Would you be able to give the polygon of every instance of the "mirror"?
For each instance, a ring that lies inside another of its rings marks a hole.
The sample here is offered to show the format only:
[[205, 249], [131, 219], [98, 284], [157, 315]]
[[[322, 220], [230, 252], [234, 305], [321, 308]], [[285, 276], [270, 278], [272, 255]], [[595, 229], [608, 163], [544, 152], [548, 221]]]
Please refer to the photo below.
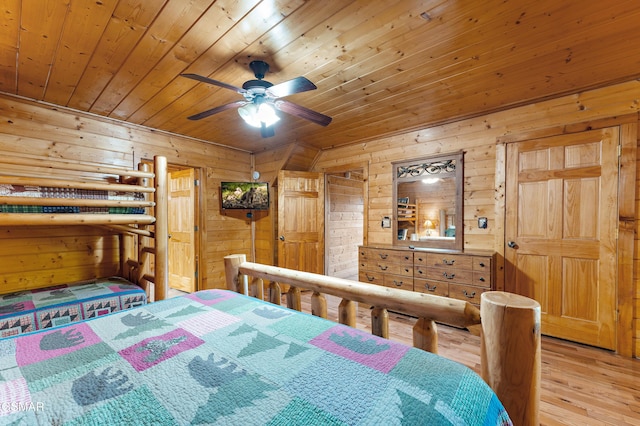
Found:
[[463, 243], [462, 233], [463, 227], [463, 217], [462, 213], [463, 201], [463, 152], [396, 163], [392, 163], [394, 175], [393, 198], [397, 203], [394, 207], [393, 227], [394, 245], [455, 250], [462, 251]]

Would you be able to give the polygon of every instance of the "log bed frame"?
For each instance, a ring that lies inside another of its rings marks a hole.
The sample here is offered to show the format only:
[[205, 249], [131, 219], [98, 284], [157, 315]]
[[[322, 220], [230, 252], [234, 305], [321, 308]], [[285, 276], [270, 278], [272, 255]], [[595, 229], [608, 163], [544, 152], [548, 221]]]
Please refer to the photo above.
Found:
[[338, 308], [339, 323], [356, 327], [356, 302], [364, 303], [371, 306], [372, 334], [388, 338], [388, 309], [418, 318], [413, 330], [413, 346], [437, 354], [437, 321], [481, 333], [481, 376], [492, 388], [505, 407], [515, 425], [537, 425], [539, 416], [541, 360], [540, 355], [540, 304], [534, 300], [510, 293], [500, 292], [487, 292], [482, 295], [480, 309], [465, 301], [380, 286], [246, 261], [246, 255], [238, 254], [224, 257], [227, 289], [265, 300], [265, 280], [269, 302], [280, 305], [282, 294], [280, 284], [289, 286], [286, 296], [287, 307], [301, 311], [301, 289], [312, 291], [311, 307], [313, 315], [327, 318], [327, 305], [325, 293], [342, 299]]
[[0, 213], [0, 226], [49, 226], [88, 225], [104, 227], [120, 235], [120, 276], [141, 286], [151, 297], [149, 285], [153, 285], [153, 300], [165, 300], [168, 290], [168, 217], [167, 162], [165, 157], [154, 156], [153, 171], [149, 171], [149, 165], [141, 164], [138, 170], [89, 164], [78, 161], [53, 159], [5, 152], [0, 152], [0, 184], [91, 190], [132, 192], [146, 194], [143, 200], [115, 200], [72, 198], [23, 197], [0, 195], [0, 205], [98, 207], [140, 207], [146, 209], [144, 214], [74, 213]]

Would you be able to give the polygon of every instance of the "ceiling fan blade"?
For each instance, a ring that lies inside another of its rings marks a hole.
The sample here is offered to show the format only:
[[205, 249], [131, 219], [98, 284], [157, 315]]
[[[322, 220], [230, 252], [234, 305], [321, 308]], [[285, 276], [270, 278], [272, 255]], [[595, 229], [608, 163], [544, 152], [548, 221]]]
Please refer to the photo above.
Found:
[[247, 104], [247, 101], [237, 101], [235, 102], [219, 106], [188, 117], [186, 117], [190, 120], [198, 120], [232, 108], [237, 108]]
[[267, 138], [272, 137], [275, 135], [275, 131], [274, 130], [273, 125], [267, 127], [265, 123], [261, 123], [261, 135], [263, 138]]
[[308, 91], [318, 89], [311, 81], [304, 77], [298, 77], [291, 80], [280, 83], [271, 87], [266, 90], [267, 94], [273, 97], [278, 98], [283, 97], [294, 94]]
[[325, 126], [331, 123], [332, 119], [331, 117], [325, 115], [296, 104], [286, 101], [280, 100], [276, 100], [274, 104], [276, 108], [284, 112], [313, 122], [320, 125]]
[[180, 76], [192, 79], [198, 81], [218, 86], [224, 88], [232, 90], [238, 93], [245, 93], [246, 91], [245, 89], [238, 87], [222, 82], [205, 77], [200, 75], [188, 73], [183, 73], [185, 74], [180, 74]]

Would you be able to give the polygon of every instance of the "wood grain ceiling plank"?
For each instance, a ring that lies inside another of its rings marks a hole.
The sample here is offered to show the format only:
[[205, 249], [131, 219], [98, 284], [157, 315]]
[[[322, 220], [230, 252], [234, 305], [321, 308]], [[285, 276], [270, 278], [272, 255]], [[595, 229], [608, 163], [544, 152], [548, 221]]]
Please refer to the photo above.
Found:
[[[225, 37], [212, 45], [187, 71], [210, 77], [220, 81], [241, 86], [244, 80], [254, 79], [250, 72], [245, 75], [239, 74], [234, 66], [225, 68], [226, 72], [217, 72], [211, 74], [212, 66], [201, 72], [205, 63], [220, 57], [225, 58], [224, 63], [230, 61], [233, 57], [246, 51], [245, 49], [285, 18], [278, 10], [265, 6], [255, 8], [231, 29]], [[175, 125], [169, 124], [174, 121], [182, 130], [192, 126], [197, 126], [194, 121], [185, 120], [187, 116], [210, 108], [214, 106], [242, 99], [237, 94], [228, 90], [217, 88], [211, 85], [195, 83], [188, 81], [191, 89], [186, 91], [166, 108], [144, 122], [146, 126], [161, 128], [171, 131], [176, 131]], [[302, 5], [299, 0], [293, 0], [292, 4]], [[219, 101], [212, 104], [211, 98]], [[252, 43], [247, 44], [247, 40], [252, 39]], [[265, 15], [266, 11], [271, 12], [269, 16]]]
[[21, 96], [41, 100], [44, 95], [48, 81], [52, 64], [60, 42], [60, 37], [69, 6], [70, 0], [24, 0], [22, 4], [22, 12], [20, 26], [20, 53], [18, 59], [18, 92]]
[[213, 0], [195, 0], [188, 2], [180, 2], [172, 1], [167, 3], [113, 78], [109, 82], [89, 111], [108, 116], [114, 109], [158, 62], [178, 41], [184, 32], [188, 30], [211, 4]]
[[[255, 6], [255, 0], [241, 2], [234, 0], [222, 0], [213, 4], [185, 35], [144, 79], [136, 87], [122, 103], [113, 111], [115, 116], [138, 123], [143, 123], [149, 118], [164, 108], [166, 104], [177, 98], [193, 86], [193, 81], [177, 76], [188, 68], [193, 72], [190, 66], [206, 53], [213, 43], [218, 41], [245, 15]], [[217, 64], [212, 61], [206, 61], [211, 68], [207, 69], [206, 74], [211, 73], [213, 67], [218, 68], [228, 59], [223, 56], [214, 58]], [[204, 64], [199, 67], [204, 69]]]
[[99, 2], [92, 0], [74, 0], [65, 19], [59, 44], [50, 74], [49, 83], [46, 88], [44, 100], [53, 104], [66, 105], [75, 90], [82, 75], [115, 9], [118, 0], [103, 0]]
[[[304, 44], [303, 50], [313, 52], [313, 50], [330, 42], [336, 36], [327, 28], [340, 27], [349, 27], [356, 24], [355, 17], [358, 16], [360, 20], [366, 20], [368, 16], [372, 16], [383, 7], [377, 2], [365, 2], [363, 3], [353, 3], [348, 7], [330, 11], [331, 19], [317, 24], [309, 30], [304, 32], [304, 36], [295, 40], [295, 43]], [[183, 123], [178, 123], [178, 125], [182, 124], [177, 131], [188, 131], [192, 134], [198, 134], [198, 130], [209, 133], [213, 126], [204, 119], [199, 122]], [[291, 77], [307, 73], [304, 71], [308, 68], [303, 63], [298, 70], [294, 70], [288, 69], [289, 73], [288, 76]], [[279, 51], [276, 55], [276, 62], [283, 64], [285, 61]], [[286, 53], [287, 60], [296, 59], [297, 55]], [[226, 77], [220, 73], [215, 74], [216, 79], [223, 79]], [[171, 120], [161, 125], [171, 128]], [[214, 105], [212, 105], [207, 107], [203, 106], [202, 109], [207, 109]], [[244, 125], [241, 121], [237, 121], [239, 125]], [[271, 79], [276, 84], [280, 81]], [[313, 33], [319, 28], [322, 29], [316, 33]], [[186, 111], [182, 116], [189, 115]], [[262, 39], [257, 42], [263, 44]], [[245, 78], [250, 79], [250, 74]], [[310, 21], [306, 18], [305, 22]], [[314, 24], [313, 20], [309, 23]]]
[[87, 67], [67, 105], [72, 108], [88, 111], [117, 72], [143, 36], [145, 32], [163, 8], [166, 1], [128, 0], [120, 0], [116, 9], [108, 24], [102, 37], [95, 50]]
[[19, 37], [19, 26], [21, 11], [21, 0], [5, 0], [2, 5], [3, 19], [3, 23], [0, 27], [0, 91], [13, 94], [17, 93], [17, 70]]
[[[476, 79], [480, 81], [483, 88], [486, 88], [486, 84], [487, 84], [485, 79]], [[463, 87], [465, 86], [460, 84], [460, 79], [456, 76], [456, 87]], [[516, 67], [519, 70], [526, 70], [529, 68], [520, 64]], [[473, 79], [473, 75], [469, 73], [465, 74], [467, 79]], [[405, 79], [400, 78], [396, 78], [397, 81], [402, 81]], [[509, 59], [508, 58], [510, 64], [514, 60]], [[434, 96], [434, 100], [438, 98], [437, 96]], [[520, 74], [518, 77], [519, 78], [523, 77]], [[364, 124], [362, 123], [353, 123], [356, 124]], [[482, 106], [486, 109], [486, 105]], [[394, 89], [393, 93], [397, 92]], [[634, 17], [629, 18], [632, 20]], [[597, 30], [595, 33], [598, 34]], [[547, 40], [549, 38], [544, 38]], [[388, 93], [387, 91], [383, 93]], [[624, 15], [625, 17], [628, 15]], [[388, 89], [390, 88], [385, 88]]]

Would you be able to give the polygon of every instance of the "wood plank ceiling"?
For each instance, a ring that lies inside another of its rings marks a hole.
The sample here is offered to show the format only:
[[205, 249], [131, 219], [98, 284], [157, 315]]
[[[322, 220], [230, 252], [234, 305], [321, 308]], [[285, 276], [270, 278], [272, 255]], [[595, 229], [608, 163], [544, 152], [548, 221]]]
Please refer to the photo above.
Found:
[[[587, 89], [640, 77], [640, 4], [635, 0], [610, 2], [599, 0], [423, 0], [330, 0], [3, 0], [0, 30], [0, 92], [109, 117], [254, 152], [293, 142], [317, 149], [356, 143]], [[228, 110], [198, 121], [186, 120], [187, 116], [244, 98], [234, 91], [178, 76], [182, 73], [195, 73], [237, 86], [254, 77], [247, 64], [253, 60], [265, 60], [272, 67], [265, 79], [275, 84], [303, 75], [316, 84], [319, 89], [290, 96], [285, 99], [334, 118], [327, 128], [281, 112], [282, 119], [275, 127], [275, 136], [263, 140], [259, 131], [244, 124], [235, 110]]]

